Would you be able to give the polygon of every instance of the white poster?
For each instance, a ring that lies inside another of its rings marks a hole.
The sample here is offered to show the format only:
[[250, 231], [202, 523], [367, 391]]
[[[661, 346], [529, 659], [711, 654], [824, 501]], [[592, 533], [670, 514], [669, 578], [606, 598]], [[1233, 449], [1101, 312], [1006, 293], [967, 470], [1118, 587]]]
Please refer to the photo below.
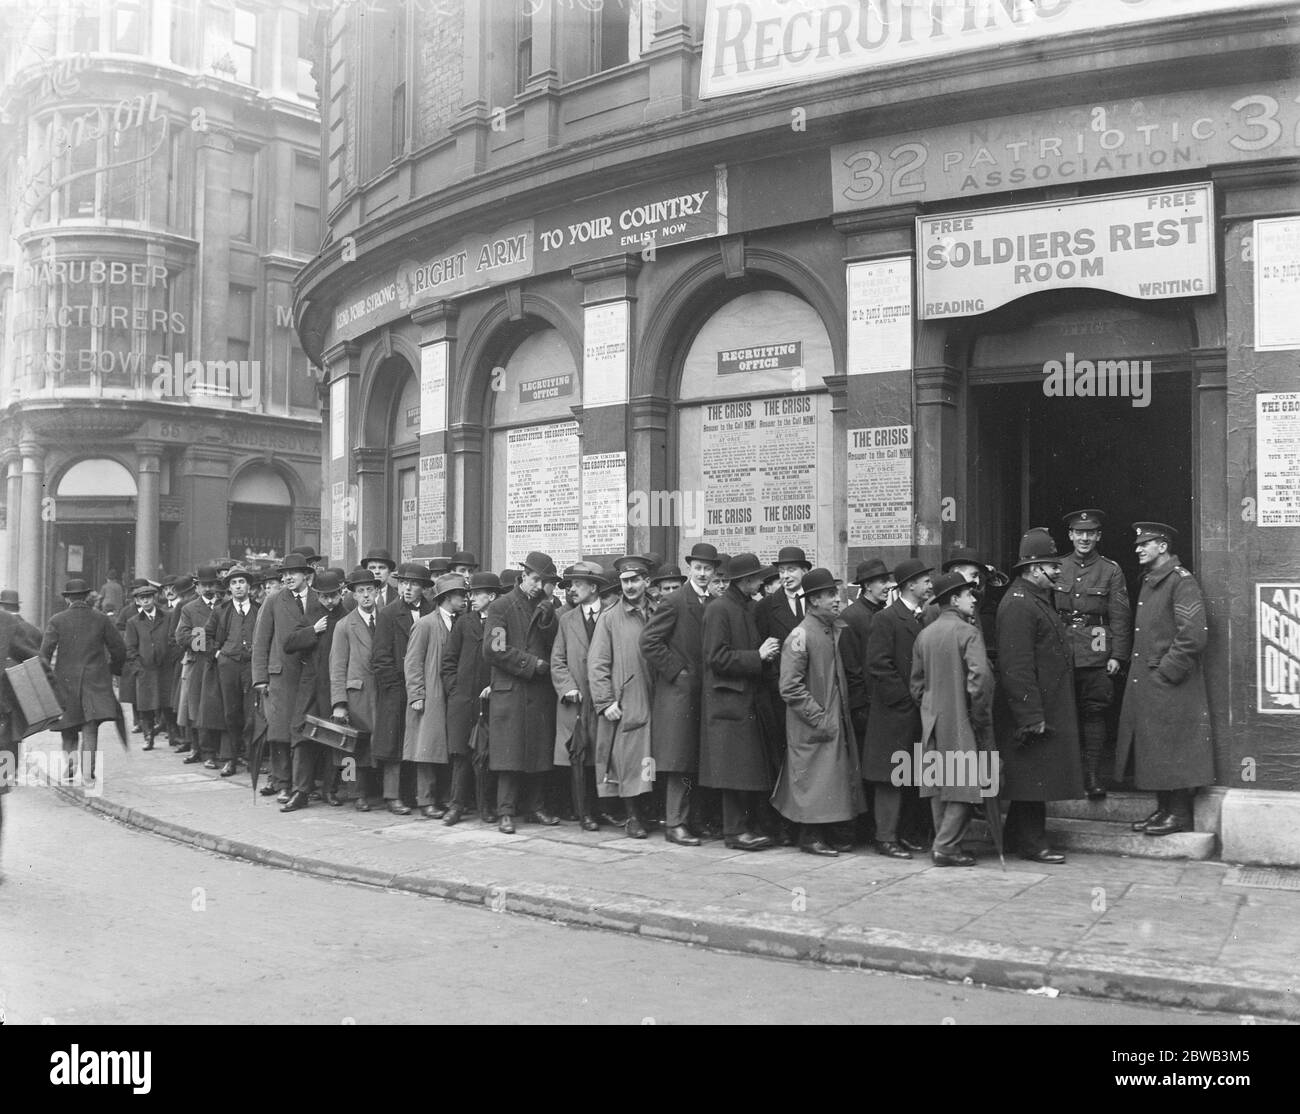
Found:
[[1300, 348], [1300, 282], [1300, 217], [1254, 221], [1254, 236], [1255, 350], [1260, 351], [1292, 349]]
[[852, 263], [846, 269], [848, 293], [848, 374], [864, 374], [912, 369], [912, 274], [910, 257]]
[[1257, 523], [1259, 527], [1279, 526], [1300, 527], [1300, 392], [1257, 394]]
[[704, 512], [702, 538], [728, 554], [754, 551], [762, 561], [773, 561], [781, 546], [799, 545], [816, 566], [817, 486], [817, 428], [815, 400], [808, 394], [792, 394], [773, 398], [710, 404], [701, 407], [701, 450]]
[[913, 539], [912, 428], [905, 426], [871, 427], [848, 430], [847, 462], [848, 546], [855, 547], [911, 546]]
[[628, 519], [627, 492], [627, 453], [620, 451], [582, 456], [582, 493], [581, 550], [583, 554], [620, 554], [626, 551]]
[[419, 431], [421, 435], [443, 432], [446, 427], [448, 348], [447, 342], [442, 341], [421, 346], [420, 404], [420, 422]]
[[1086, 287], [1141, 299], [1195, 296], [1215, 293], [1214, 210], [1210, 185], [1187, 186], [1012, 208], [973, 211], [917, 219], [918, 307], [922, 320], [981, 314], [1024, 296], [1046, 290]]
[[587, 408], [626, 403], [628, 395], [629, 315], [627, 301], [619, 301], [584, 308], [583, 407]]
[[331, 459], [336, 460], [343, 458], [346, 454], [347, 378], [340, 378], [330, 385], [330, 439]]
[[403, 498], [401, 502], [400, 543], [400, 554], [399, 563], [406, 563], [412, 560], [413, 547], [416, 543], [418, 516], [418, 498]]
[[346, 483], [337, 481], [331, 487], [330, 538], [330, 556], [337, 562], [342, 563], [345, 547], [346, 515], [345, 511], [346, 501]]
[[417, 536], [419, 544], [430, 544], [445, 540], [447, 536], [446, 523], [446, 454], [422, 455], [419, 459], [418, 482], [419, 503]]
[[507, 471], [506, 510], [507, 564], [516, 565], [531, 551], [538, 550], [550, 555], [559, 569], [579, 558], [580, 476], [578, 422], [568, 421], [509, 430], [507, 437]]

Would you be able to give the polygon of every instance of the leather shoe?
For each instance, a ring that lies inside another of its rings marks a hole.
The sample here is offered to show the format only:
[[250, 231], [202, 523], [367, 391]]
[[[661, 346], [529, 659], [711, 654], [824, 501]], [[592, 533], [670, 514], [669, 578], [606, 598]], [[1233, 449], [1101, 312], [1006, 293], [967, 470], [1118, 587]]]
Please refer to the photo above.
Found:
[[913, 855], [898, 842], [888, 841], [876, 841], [875, 848], [877, 853], [883, 856], [899, 859], [911, 859]]
[[280, 811], [285, 813], [296, 811], [308, 807], [308, 795], [301, 792], [294, 792], [282, 806]]
[[443, 821], [445, 826], [453, 826], [460, 822], [464, 816], [463, 810], [457, 806], [452, 805], [446, 812]]
[[1142, 820], [1133, 822], [1131, 827], [1134, 832], [1144, 832], [1151, 824], [1159, 822], [1166, 815], [1162, 809], [1158, 808]]
[[841, 842], [831, 841], [830, 846], [839, 853], [851, 853], [854, 849], [855, 845], [851, 842]]
[[1145, 829], [1145, 834], [1149, 836], [1163, 836], [1188, 830], [1189, 825], [1176, 815], [1167, 811], [1163, 816], [1149, 824]]
[[627, 836], [636, 839], [644, 839], [648, 838], [648, 831], [644, 825], [638, 817], [633, 816], [628, 818], [625, 830]]
[[495, 812], [489, 811], [480, 812], [480, 821], [485, 824], [490, 825], [496, 824], [498, 821], [498, 816]]
[[194, 764], [202, 762], [203, 760], [201, 753], [195, 751], [190, 753], [183, 760], [183, 764]]
[[312, 789], [308, 794], [308, 800], [314, 802], [322, 800], [322, 792], [316, 789]]
[[582, 830], [590, 832], [594, 831], [598, 831], [600, 826], [598, 821], [590, 815], [582, 816], [580, 823]]
[[277, 801], [282, 804], [287, 803], [290, 799], [291, 795], [289, 789], [281, 789], [277, 795]]
[[148, 737], [143, 748], [144, 751], [149, 751], [155, 749], [155, 742], [153, 737]]
[[338, 796], [336, 792], [331, 789], [323, 791], [322, 798], [326, 804], [333, 807], [341, 807], [343, 803], [342, 799]]
[[187, 753], [191, 751], [191, 745], [187, 742], [183, 742], [175, 748], [176, 753]]
[[417, 815], [424, 819], [432, 820], [442, 818], [446, 813], [439, 811], [435, 805], [430, 804], [417, 807]]
[[907, 838], [900, 837], [897, 842], [907, 851], [915, 853], [920, 853], [926, 850], [925, 845], [913, 841]]
[[758, 851], [774, 846], [774, 841], [769, 837], [749, 832], [744, 832], [736, 836], [724, 837], [725, 846], [731, 849], [750, 851]]
[[976, 859], [969, 854], [961, 853], [956, 855], [938, 852], [932, 852], [932, 859], [935, 866], [940, 867], [970, 867], [976, 865]]
[[499, 820], [498, 829], [502, 834], [515, 834], [516, 830], [513, 816], [507, 815], [502, 815]]
[[228, 761], [220, 767], [220, 777], [230, 777], [235, 775], [236, 771], [236, 765], [234, 761]]
[[818, 839], [813, 841], [800, 843], [799, 848], [801, 852], [815, 855], [831, 857], [838, 857], [839, 852], [821, 839]]
[[558, 825], [560, 821], [557, 817], [542, 810], [536, 810], [523, 817], [523, 821], [527, 822], [550, 826]]
[[702, 841], [711, 841], [723, 838], [723, 833], [721, 829], [713, 825], [708, 824], [697, 827], [698, 835]]
[[679, 825], [665, 830], [665, 838], [669, 842], [685, 846], [699, 846], [702, 841], [691, 833], [690, 829], [683, 825]]
[[399, 800], [394, 799], [387, 802], [387, 808], [390, 813], [401, 816], [410, 815], [411, 809]]
[[203, 762], [203, 768], [211, 770], [215, 770], [219, 769], [219, 764], [213, 759], [209, 758]]
[[626, 822], [626, 817], [619, 818], [608, 812], [603, 812], [598, 815], [597, 819], [602, 823], [615, 827], [622, 827]]
[[1065, 855], [1045, 848], [1037, 852], [1021, 854], [1021, 858], [1028, 861], [1044, 864], [1058, 865], [1065, 863]]
[[361, 812], [370, 812], [372, 807], [368, 799], [364, 797], [357, 797], [355, 804], [355, 810]]
[[265, 784], [259, 791], [259, 795], [266, 797], [272, 796], [277, 794], [277, 790], [274, 784]]
[[1107, 791], [1096, 774], [1088, 774], [1085, 779], [1085, 790], [1087, 798], [1094, 801], [1106, 799]]

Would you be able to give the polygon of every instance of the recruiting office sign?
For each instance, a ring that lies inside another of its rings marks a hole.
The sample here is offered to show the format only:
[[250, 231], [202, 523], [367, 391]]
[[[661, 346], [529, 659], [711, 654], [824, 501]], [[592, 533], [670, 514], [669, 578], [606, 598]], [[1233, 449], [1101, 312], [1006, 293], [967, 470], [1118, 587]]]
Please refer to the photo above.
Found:
[[1089, 287], [1143, 300], [1203, 295], [1216, 291], [1212, 192], [1208, 184], [1111, 195], [1101, 198], [917, 218], [919, 316], [925, 320], [985, 313], [1025, 295], [1053, 289]]
[[1267, 714], [1300, 714], [1300, 583], [1258, 583], [1256, 588], [1257, 711]]

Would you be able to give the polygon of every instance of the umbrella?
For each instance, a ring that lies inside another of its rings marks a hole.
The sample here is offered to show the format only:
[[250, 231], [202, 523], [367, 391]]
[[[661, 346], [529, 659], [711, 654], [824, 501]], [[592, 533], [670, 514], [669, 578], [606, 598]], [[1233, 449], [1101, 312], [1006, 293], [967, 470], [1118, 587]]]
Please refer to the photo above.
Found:
[[468, 745], [472, 758], [472, 762], [476, 771], [482, 772], [488, 769], [489, 758], [488, 711], [487, 701], [481, 699], [478, 719], [471, 732]]
[[115, 719], [115, 724], [118, 735], [125, 750], [129, 750], [128, 733], [125, 724], [124, 715], [121, 705], [118, 703]]
[[[990, 778], [991, 784], [980, 786], [986, 793], [984, 799], [985, 805], [984, 812], [991, 839], [998, 854], [1002, 870], [1006, 870], [1002, 821], [999, 798], [993, 790], [993, 786], [1000, 783], [1000, 767], [996, 778]], [[991, 754], [991, 763], [1000, 763], [1000, 755], [991, 738], [991, 731], [986, 727], [980, 727], [976, 732], [980, 750]]]
[[250, 741], [249, 754], [249, 767], [255, 804], [256, 802], [263, 748], [267, 739], [268, 725], [263, 706], [264, 695], [261, 689], [255, 689], [253, 718], [254, 724], [253, 736]]

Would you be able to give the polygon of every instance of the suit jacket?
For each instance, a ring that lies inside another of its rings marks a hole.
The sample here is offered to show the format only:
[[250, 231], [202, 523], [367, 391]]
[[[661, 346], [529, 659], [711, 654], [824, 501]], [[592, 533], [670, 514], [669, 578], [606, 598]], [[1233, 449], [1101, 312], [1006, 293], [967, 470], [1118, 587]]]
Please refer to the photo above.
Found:
[[[591, 695], [587, 668], [590, 643], [581, 607], [563, 612], [559, 617], [558, 630], [552, 647], [550, 677], [557, 699], [555, 741], [553, 758], [556, 765], [565, 766], [571, 765], [569, 749], [580, 716], [586, 716], [588, 765], [593, 761], [596, 722], [591, 707]], [[563, 696], [577, 689], [582, 699], [577, 703], [561, 703]], [[597, 620], [602, 612], [597, 604]]]
[[479, 613], [469, 609], [457, 617], [442, 655], [440, 673], [446, 704], [448, 753], [453, 756], [469, 754], [469, 737], [479, 717], [480, 693], [491, 684], [491, 670], [482, 653], [482, 641], [486, 612]]
[[893, 769], [892, 755], [901, 750], [908, 753], [921, 736], [920, 710], [910, 691], [914, 643], [924, 624], [900, 598], [879, 612], [874, 619], [868, 636], [866, 665], [871, 707], [866, 730], [862, 765], [864, 779], [888, 783]]
[[361, 731], [373, 732], [377, 693], [377, 685], [372, 666], [373, 635], [362, 613], [357, 609], [345, 616], [335, 629], [330, 653], [330, 705], [346, 704], [350, 722]]
[[641, 635], [641, 651], [653, 678], [653, 700], [651, 722], [652, 751], [656, 768], [665, 772], [696, 773], [699, 763], [701, 703], [704, 675], [703, 628], [706, 605], [688, 583], [660, 602]]
[[[412, 608], [400, 599], [378, 611], [372, 648], [371, 664], [377, 685], [377, 696], [374, 729], [372, 735], [372, 753], [375, 759], [390, 761], [402, 760], [405, 736], [407, 701], [405, 678], [405, 658], [414, 621]], [[417, 604], [419, 616], [423, 617], [432, 610], [432, 605], [421, 596]]]
[[295, 694], [299, 686], [303, 664], [301, 655], [287, 650], [285, 644], [290, 636], [302, 626], [311, 627], [325, 611], [309, 589], [306, 595], [306, 614], [300, 609], [294, 594], [282, 588], [259, 612], [254, 627], [252, 658], [252, 677], [254, 685], [264, 683], [270, 685], [263, 706], [266, 712], [269, 741], [287, 742], [291, 740]]
[[865, 723], [865, 717], [870, 705], [869, 687], [866, 668], [868, 638], [873, 620], [882, 608], [865, 597], [861, 596], [842, 611], [840, 618], [846, 623], [845, 637], [841, 638], [840, 647], [849, 689], [849, 708], [861, 730]]

